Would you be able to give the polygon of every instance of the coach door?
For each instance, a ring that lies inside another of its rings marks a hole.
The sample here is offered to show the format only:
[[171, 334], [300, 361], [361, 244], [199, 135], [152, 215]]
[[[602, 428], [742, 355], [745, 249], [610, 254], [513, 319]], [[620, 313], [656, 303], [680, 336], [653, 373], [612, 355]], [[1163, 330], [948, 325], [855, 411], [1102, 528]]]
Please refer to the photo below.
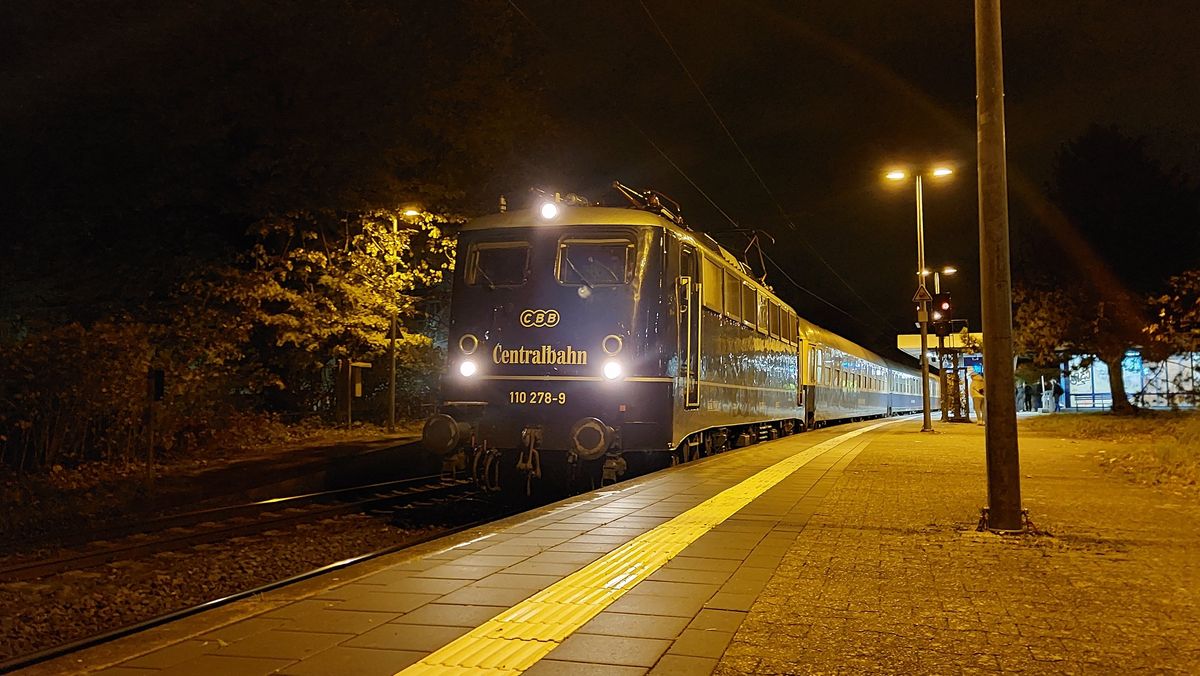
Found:
[[688, 245], [682, 245], [680, 257], [680, 275], [678, 288], [679, 326], [681, 370], [684, 380], [684, 397], [685, 408], [693, 409], [699, 406], [699, 386], [700, 330], [700, 283], [698, 277], [699, 262], [695, 249]]

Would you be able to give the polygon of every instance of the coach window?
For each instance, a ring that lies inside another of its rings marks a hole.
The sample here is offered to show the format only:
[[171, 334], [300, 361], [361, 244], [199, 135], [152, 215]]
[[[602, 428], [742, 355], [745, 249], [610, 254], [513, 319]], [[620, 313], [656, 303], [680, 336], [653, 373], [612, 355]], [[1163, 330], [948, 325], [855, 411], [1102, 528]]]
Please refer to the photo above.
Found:
[[562, 284], [593, 286], [609, 286], [626, 284], [629, 280], [635, 258], [633, 242], [625, 239], [568, 239], [560, 242], [556, 264], [556, 277]]
[[742, 315], [743, 321], [751, 327], [755, 326], [757, 315], [757, 294], [755, 288], [748, 284], [743, 283], [742, 292]]
[[741, 283], [737, 276], [730, 271], [726, 270], [723, 272], [724, 278], [724, 308], [726, 315], [733, 319], [738, 320], [741, 316], [741, 296], [740, 291]]
[[705, 256], [702, 260], [702, 274], [701, 278], [704, 306], [718, 313], [722, 313], [722, 270], [715, 262]]
[[468, 263], [466, 267], [466, 282], [470, 285], [486, 286], [490, 288], [518, 286], [523, 285], [528, 278], [530, 245], [526, 242], [516, 241], [506, 242], [480, 242], [472, 245], [468, 253]]
[[769, 329], [769, 301], [765, 295], [758, 293], [758, 328], [761, 333], [767, 333]]

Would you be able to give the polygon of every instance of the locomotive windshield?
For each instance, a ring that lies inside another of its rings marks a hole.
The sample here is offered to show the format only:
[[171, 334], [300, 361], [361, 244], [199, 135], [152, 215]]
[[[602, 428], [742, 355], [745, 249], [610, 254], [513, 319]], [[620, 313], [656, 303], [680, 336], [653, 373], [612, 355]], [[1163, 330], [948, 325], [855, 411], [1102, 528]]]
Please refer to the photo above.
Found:
[[560, 243], [557, 269], [559, 281], [564, 284], [584, 285], [589, 286], [620, 285], [628, 283], [632, 270], [634, 259], [634, 243], [628, 240], [619, 239], [615, 240], [566, 240]]
[[486, 242], [475, 244], [469, 252], [466, 279], [468, 284], [486, 286], [490, 288], [501, 286], [519, 286], [524, 284], [528, 276], [530, 245], [526, 242], [511, 241], [507, 242]]

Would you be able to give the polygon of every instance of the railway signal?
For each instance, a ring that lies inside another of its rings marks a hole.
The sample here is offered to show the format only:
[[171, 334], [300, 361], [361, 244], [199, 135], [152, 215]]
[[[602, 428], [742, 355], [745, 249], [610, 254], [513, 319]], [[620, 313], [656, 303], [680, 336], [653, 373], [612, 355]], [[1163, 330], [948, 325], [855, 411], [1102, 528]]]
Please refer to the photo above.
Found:
[[953, 319], [953, 304], [949, 292], [943, 293], [935, 293], [933, 297], [932, 308], [930, 317], [935, 333], [939, 338], [943, 338], [948, 335], [950, 324]]

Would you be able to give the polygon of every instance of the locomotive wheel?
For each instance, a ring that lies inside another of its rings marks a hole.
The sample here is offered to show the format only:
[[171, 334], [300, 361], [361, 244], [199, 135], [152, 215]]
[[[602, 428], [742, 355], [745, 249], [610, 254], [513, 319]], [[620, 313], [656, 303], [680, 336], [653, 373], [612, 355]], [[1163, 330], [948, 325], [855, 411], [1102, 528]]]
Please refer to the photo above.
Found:
[[498, 492], [500, 488], [500, 479], [499, 475], [500, 465], [500, 453], [495, 448], [478, 451], [474, 456], [472, 466], [472, 476], [478, 486], [488, 492]]

